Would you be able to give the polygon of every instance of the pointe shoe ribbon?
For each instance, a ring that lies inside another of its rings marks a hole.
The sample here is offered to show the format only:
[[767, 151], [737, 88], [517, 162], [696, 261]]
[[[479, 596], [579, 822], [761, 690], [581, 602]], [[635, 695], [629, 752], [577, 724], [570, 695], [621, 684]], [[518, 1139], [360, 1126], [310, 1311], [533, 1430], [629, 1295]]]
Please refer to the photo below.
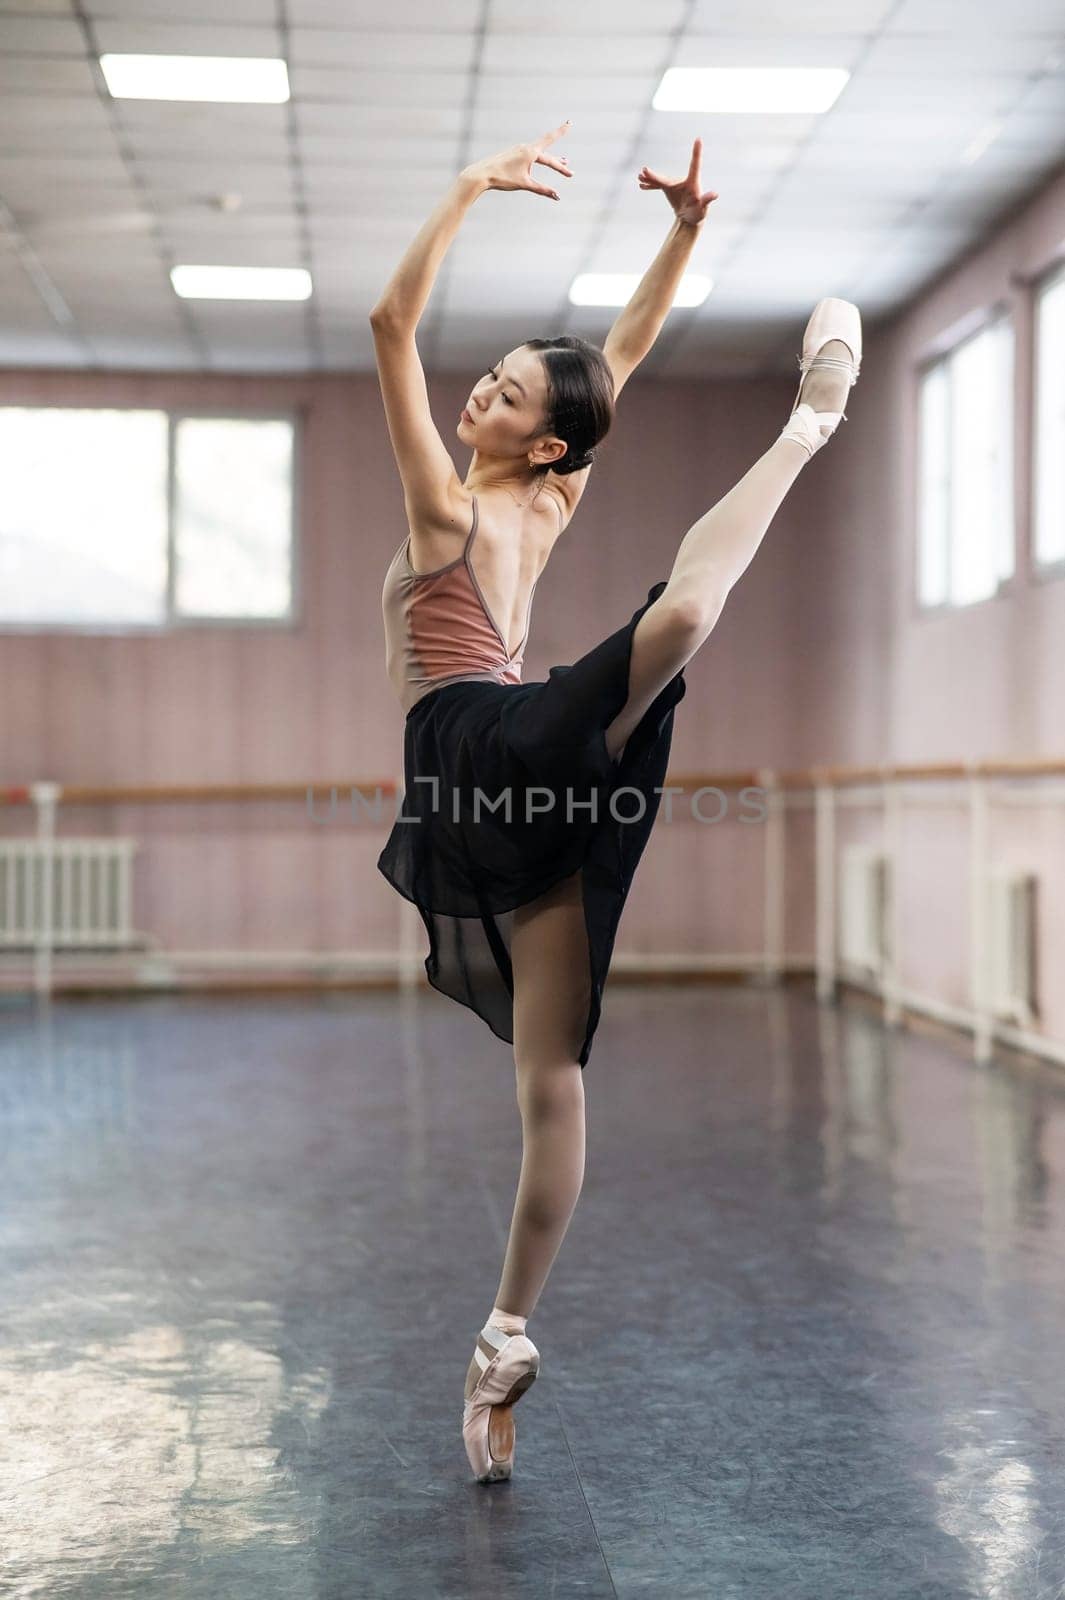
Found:
[[464, 1400], [462, 1431], [468, 1459], [478, 1481], [485, 1482], [509, 1478], [512, 1472], [515, 1437], [512, 1407], [536, 1379], [540, 1364], [539, 1352], [530, 1339], [522, 1334], [509, 1335], [488, 1324], [478, 1336], [475, 1358], [482, 1367], [482, 1373], [470, 1396]]

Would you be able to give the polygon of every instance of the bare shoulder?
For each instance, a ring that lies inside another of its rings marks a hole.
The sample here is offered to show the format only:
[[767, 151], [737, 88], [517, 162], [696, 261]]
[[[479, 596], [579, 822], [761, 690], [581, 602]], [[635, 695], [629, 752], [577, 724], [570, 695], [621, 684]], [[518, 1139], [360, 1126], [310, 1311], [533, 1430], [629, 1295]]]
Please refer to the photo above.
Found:
[[[475, 493], [463, 485], [456, 483], [431, 511], [424, 511], [416, 517], [408, 516], [410, 539], [410, 562], [416, 573], [429, 573], [454, 561], [461, 555], [473, 525], [475, 498], [479, 513], [479, 543], [490, 548], [497, 543], [508, 545], [513, 542], [512, 512], [508, 503], [490, 493]], [[543, 489], [533, 510], [524, 514], [530, 525], [540, 528], [544, 548], [548, 550], [568, 524], [579, 502], [591, 470], [590, 466], [582, 471], [566, 475], [546, 474]]]
[[424, 512], [416, 518], [407, 517], [410, 536], [410, 562], [416, 572], [430, 572], [455, 560], [461, 555], [472, 526], [474, 499], [473, 493], [456, 482], [432, 512]]

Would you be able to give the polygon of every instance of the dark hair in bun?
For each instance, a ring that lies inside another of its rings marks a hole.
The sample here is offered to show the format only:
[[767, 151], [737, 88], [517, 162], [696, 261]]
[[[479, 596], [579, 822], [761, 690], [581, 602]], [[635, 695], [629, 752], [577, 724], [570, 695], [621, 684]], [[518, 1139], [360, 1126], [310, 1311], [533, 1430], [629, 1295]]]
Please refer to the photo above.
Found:
[[612, 371], [602, 350], [580, 336], [559, 336], [549, 339], [532, 339], [525, 341], [526, 347], [540, 353], [546, 370], [548, 397], [543, 425], [536, 432], [551, 432], [567, 443], [567, 453], [552, 462], [533, 467], [534, 476], [544, 476], [549, 471], [564, 475], [590, 466], [595, 458], [595, 448], [606, 435], [614, 419], [614, 387]]

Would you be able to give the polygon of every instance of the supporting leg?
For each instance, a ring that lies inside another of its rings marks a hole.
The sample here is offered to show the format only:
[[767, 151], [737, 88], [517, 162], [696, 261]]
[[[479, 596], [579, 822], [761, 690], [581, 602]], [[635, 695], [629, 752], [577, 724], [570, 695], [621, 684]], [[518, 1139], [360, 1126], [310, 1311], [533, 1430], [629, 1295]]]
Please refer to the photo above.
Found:
[[[524, 1320], [532, 1313], [559, 1250], [582, 1187], [585, 1156], [585, 1113], [583, 1075], [578, 1058], [586, 1024], [590, 994], [589, 954], [579, 871], [515, 913], [510, 947], [514, 977], [514, 1046], [517, 1092], [522, 1124], [523, 1153], [507, 1248], [492, 1312], [498, 1325], [512, 1332], [524, 1331]], [[469, 1397], [481, 1373], [475, 1356], [467, 1369], [465, 1392]]]
[[577, 1059], [586, 1026], [590, 989], [588, 942], [581, 899], [580, 871], [515, 913], [511, 951], [515, 983], [514, 1044], [517, 1092], [522, 1124], [523, 1154], [507, 1249], [494, 1305], [527, 1318], [531, 1315], [563, 1239], [582, 1186], [585, 1155], [584, 1075]]

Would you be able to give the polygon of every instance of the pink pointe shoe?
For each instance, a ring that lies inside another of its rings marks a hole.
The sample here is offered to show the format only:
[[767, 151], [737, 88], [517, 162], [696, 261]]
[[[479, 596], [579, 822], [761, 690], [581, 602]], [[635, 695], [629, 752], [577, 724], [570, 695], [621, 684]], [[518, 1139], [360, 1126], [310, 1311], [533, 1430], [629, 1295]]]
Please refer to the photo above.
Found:
[[477, 1481], [488, 1482], [509, 1479], [512, 1473], [515, 1439], [515, 1430], [512, 1412], [513, 1405], [536, 1379], [540, 1364], [539, 1352], [530, 1339], [522, 1334], [510, 1335], [487, 1324], [478, 1336], [474, 1357], [482, 1371], [472, 1393], [464, 1402], [462, 1432], [468, 1457]]
[[[798, 359], [802, 376], [812, 369], [835, 369], [848, 374], [852, 387], [859, 375], [862, 350], [862, 335], [860, 315], [857, 306], [839, 298], [825, 298], [818, 302], [808, 322], [804, 335], [802, 356]], [[841, 420], [847, 420], [844, 412], [817, 412], [807, 403], [799, 401], [803, 387], [801, 380], [798, 395], [790, 417], [780, 437], [797, 441], [811, 457], [831, 436]], [[849, 348], [853, 359], [849, 360], [817, 354], [829, 340], [840, 340]]]

